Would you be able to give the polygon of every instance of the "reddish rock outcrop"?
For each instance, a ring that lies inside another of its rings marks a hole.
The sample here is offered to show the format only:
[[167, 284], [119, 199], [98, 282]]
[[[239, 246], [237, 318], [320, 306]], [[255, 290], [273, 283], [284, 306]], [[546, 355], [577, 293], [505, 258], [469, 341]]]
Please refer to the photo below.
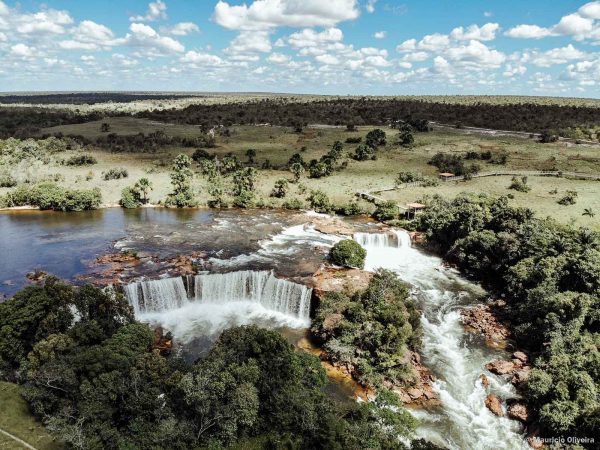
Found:
[[490, 383], [488, 378], [485, 374], [481, 374], [479, 378], [483, 387], [486, 388], [488, 387]]
[[512, 374], [515, 369], [515, 365], [512, 361], [500, 360], [496, 360], [486, 364], [485, 368], [491, 372], [497, 375], [503, 375]]
[[528, 406], [524, 403], [520, 402], [514, 402], [509, 405], [507, 409], [507, 416], [512, 419], [521, 421], [525, 424], [531, 422], [531, 413]]
[[45, 272], [40, 270], [35, 270], [37, 271], [27, 273], [26, 278], [30, 281], [34, 283], [43, 283], [49, 275]]
[[487, 345], [493, 348], [505, 348], [507, 344], [507, 340], [511, 335], [508, 325], [500, 320], [497, 312], [493, 310], [491, 305], [477, 305], [476, 307], [462, 310], [461, 315], [462, 321], [467, 331], [470, 332], [482, 334], [485, 338]]
[[485, 402], [485, 406], [495, 415], [500, 417], [504, 415], [503, 409], [502, 408], [502, 404], [500, 400], [497, 396], [493, 394], [489, 394], [486, 398]]
[[374, 273], [358, 269], [324, 267], [315, 273], [312, 280], [313, 292], [319, 299], [327, 292], [345, 292], [351, 294], [359, 290], [366, 289]]

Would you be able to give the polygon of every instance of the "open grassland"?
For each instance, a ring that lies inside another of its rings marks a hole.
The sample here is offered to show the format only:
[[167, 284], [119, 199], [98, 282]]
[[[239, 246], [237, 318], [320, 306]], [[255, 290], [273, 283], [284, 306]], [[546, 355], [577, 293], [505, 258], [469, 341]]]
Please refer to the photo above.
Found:
[[[600, 175], [600, 147], [591, 145], [576, 145], [564, 142], [545, 144], [527, 138], [484, 135], [451, 129], [415, 134], [415, 143], [410, 149], [397, 145], [397, 131], [385, 128], [388, 144], [378, 150], [376, 161], [357, 161], [346, 157], [347, 167], [336, 171], [330, 177], [309, 180], [304, 174], [299, 185], [291, 184], [288, 196], [302, 199], [313, 189], [323, 190], [337, 204], [349, 203], [357, 191], [372, 191], [393, 186], [398, 172], [411, 171], [435, 178], [438, 170], [427, 162], [438, 152], [462, 155], [469, 151], [508, 155], [506, 164], [499, 165], [477, 160], [482, 172], [501, 171], [556, 170]], [[155, 186], [149, 197], [152, 204], [164, 199], [171, 189], [169, 174], [172, 160], [179, 153], [193, 154], [194, 148], [168, 147], [154, 153], [112, 153], [92, 146], [84, 149], [62, 152], [53, 156], [51, 163], [23, 163], [9, 169], [20, 180], [40, 181], [58, 177], [61, 185], [73, 188], [101, 188], [105, 205], [117, 205], [123, 188], [146, 176]], [[529, 207], [542, 216], [552, 216], [561, 222], [598, 228], [598, 218], [582, 215], [587, 207], [600, 216], [600, 182], [529, 176], [530, 193], [523, 193], [507, 189], [511, 182], [511, 176], [503, 176], [444, 183], [431, 187], [412, 187], [381, 193], [381, 197], [403, 204], [436, 194], [452, 198], [462, 192], [485, 193], [512, 196], [510, 204]], [[247, 163], [246, 150], [256, 149], [255, 167], [259, 170], [257, 190], [269, 206], [279, 206], [284, 200], [269, 197], [275, 181], [282, 178], [293, 179], [285, 167], [292, 154], [299, 153], [306, 162], [322, 157], [336, 140], [344, 142], [350, 137], [363, 137], [374, 127], [361, 127], [354, 133], [340, 127], [309, 127], [298, 133], [286, 127], [264, 126], [234, 126], [229, 128], [229, 135], [217, 135], [215, 148], [205, 149], [220, 158], [229, 153], [235, 154], [242, 162]], [[159, 130], [171, 136], [192, 137], [201, 135], [200, 127], [189, 125], [172, 125], [131, 117], [113, 117], [105, 120], [110, 124], [110, 132], [120, 135], [147, 134]], [[67, 125], [41, 130], [40, 134], [57, 133], [81, 135], [93, 140], [102, 135], [99, 121], [74, 125]], [[62, 160], [81, 153], [93, 154], [99, 163], [81, 167], [60, 165]], [[194, 179], [194, 188], [198, 191], [201, 203], [206, 204], [210, 197], [207, 192], [208, 185], [205, 177], [198, 173]], [[128, 169], [129, 178], [105, 181], [101, 174], [116, 167]], [[556, 203], [568, 190], [578, 191], [576, 205], [563, 206]], [[344, 154], [352, 154], [358, 144], [344, 144]], [[267, 159], [275, 169], [260, 169]], [[364, 208], [373, 209], [372, 205], [362, 201]]]
[[[65, 447], [53, 439], [39, 422], [34, 419], [29, 412], [27, 405], [20, 395], [20, 387], [12, 383], [0, 382], [0, 428], [26, 442], [33, 447], [39, 450], [61, 450]], [[0, 449], [24, 449], [26, 448], [14, 440], [3, 434], [0, 434]]]

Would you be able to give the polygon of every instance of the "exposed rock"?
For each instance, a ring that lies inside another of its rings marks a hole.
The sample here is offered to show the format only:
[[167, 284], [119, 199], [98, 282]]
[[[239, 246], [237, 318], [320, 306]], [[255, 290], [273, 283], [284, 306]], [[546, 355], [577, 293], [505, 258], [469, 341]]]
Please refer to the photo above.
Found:
[[517, 386], [522, 384], [528, 380], [530, 373], [532, 369], [531, 366], [524, 366], [524, 367], [517, 369], [513, 372], [513, 376], [510, 382]]
[[315, 273], [312, 280], [313, 290], [315, 295], [320, 298], [327, 292], [346, 292], [351, 294], [359, 290], [366, 289], [374, 273], [358, 269], [324, 267]]
[[337, 217], [331, 216], [327, 216], [323, 217], [315, 217], [311, 218], [311, 223], [314, 227], [315, 230], [325, 234], [334, 234], [346, 236], [352, 236], [356, 230], [353, 226]]
[[515, 364], [511, 361], [501, 360], [496, 360], [486, 364], [485, 368], [491, 372], [498, 375], [502, 375], [511, 374], [515, 368]]
[[154, 348], [159, 350], [159, 351], [163, 356], [167, 355], [171, 352], [173, 345], [173, 338], [170, 332], [165, 333], [163, 328], [159, 326], [159, 327], [155, 328], [155, 335]]
[[490, 383], [489, 379], [488, 378], [485, 374], [481, 374], [479, 378], [483, 387], [488, 387]]
[[421, 389], [415, 388], [409, 388], [407, 391], [408, 394], [412, 400], [416, 400], [423, 396], [425, 394], [424, 393]]
[[524, 364], [526, 364], [528, 361], [528, 357], [524, 352], [520, 351], [515, 351], [512, 355], [513, 359], [516, 359], [520, 361]]
[[504, 415], [501, 402], [499, 398], [495, 395], [493, 394], [489, 394], [486, 398], [485, 402], [485, 406], [495, 415], [500, 417]]
[[524, 423], [529, 423], [531, 420], [531, 414], [527, 405], [520, 402], [516, 402], [509, 405], [507, 411], [507, 416], [514, 420], [518, 420]]
[[40, 283], [44, 281], [45, 281], [48, 276], [49, 275], [45, 272], [40, 270], [35, 270], [37, 271], [27, 273], [26, 278], [30, 281], [34, 283]]
[[506, 348], [507, 340], [511, 334], [509, 329], [506, 323], [501, 322], [496, 311], [493, 311], [491, 305], [477, 305], [476, 307], [462, 310], [461, 315], [462, 321], [465, 327], [468, 332], [479, 333], [485, 337], [487, 345], [493, 348]]
[[332, 314], [326, 317], [323, 321], [323, 323], [322, 328], [326, 331], [330, 331], [335, 329], [339, 323], [343, 318], [343, 314], [335, 313], [337, 314]]
[[426, 239], [426, 235], [422, 232], [412, 231], [413, 232], [409, 232], [409, 233], [411, 240], [414, 244], [422, 244], [424, 243]]
[[197, 273], [196, 266], [196, 262], [197, 260], [206, 256], [206, 254], [202, 252], [193, 252], [188, 255], [179, 255], [167, 261], [167, 265], [171, 266], [171, 271], [178, 275], [189, 275]]

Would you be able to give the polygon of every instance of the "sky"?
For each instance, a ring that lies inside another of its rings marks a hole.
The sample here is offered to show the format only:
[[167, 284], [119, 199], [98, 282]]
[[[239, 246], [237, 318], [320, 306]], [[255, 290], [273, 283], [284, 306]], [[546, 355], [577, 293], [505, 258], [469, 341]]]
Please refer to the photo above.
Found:
[[482, 94], [600, 97], [600, 1], [546, 0], [235, 0], [72, 0], [20, 1], [0, 0], [0, 91], [178, 91], [279, 92], [348, 95], [443, 95]]

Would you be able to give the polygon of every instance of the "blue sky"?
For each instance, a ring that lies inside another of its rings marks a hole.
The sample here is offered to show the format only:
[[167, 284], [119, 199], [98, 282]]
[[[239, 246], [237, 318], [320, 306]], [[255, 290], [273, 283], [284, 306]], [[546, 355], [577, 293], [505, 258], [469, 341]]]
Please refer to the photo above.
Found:
[[600, 2], [533, 0], [245, 0], [145, 0], [74, 0], [20, 1], [0, 0], [0, 91], [101, 90], [216, 91], [260, 91], [329, 94], [501, 94], [600, 97]]

